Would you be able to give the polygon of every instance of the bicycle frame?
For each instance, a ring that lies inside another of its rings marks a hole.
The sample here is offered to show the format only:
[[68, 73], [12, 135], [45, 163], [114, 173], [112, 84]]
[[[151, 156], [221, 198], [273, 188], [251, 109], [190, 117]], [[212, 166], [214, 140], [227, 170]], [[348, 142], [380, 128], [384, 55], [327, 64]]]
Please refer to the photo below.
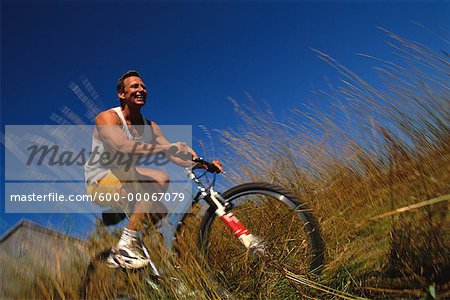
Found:
[[[231, 211], [232, 206], [218, 192], [214, 190], [214, 186], [215, 178], [210, 187], [206, 187], [195, 174], [191, 168], [185, 168], [185, 171], [188, 177], [194, 181], [199, 191], [193, 199], [193, 204], [197, 203], [202, 200], [206, 201], [208, 205], [215, 208], [215, 213], [220, 219], [234, 234], [247, 249], [257, 249], [262, 250], [261, 243], [258, 237], [250, 233], [250, 231], [235, 217]], [[182, 218], [181, 225], [186, 214]], [[179, 228], [177, 227], [175, 235]], [[203, 161], [205, 160], [201, 159], [199, 160]]]
[[[198, 191], [192, 201], [192, 205], [203, 200], [211, 207], [215, 208], [215, 213], [219, 218], [234, 234], [244, 246], [248, 249], [256, 250], [260, 252], [263, 251], [263, 245], [259, 238], [251, 233], [233, 214], [230, 210], [233, 208], [232, 204], [222, 197], [221, 194], [214, 189], [215, 178], [210, 186], [206, 186], [199, 178], [206, 174], [206, 170], [201, 176], [197, 176], [194, 172], [192, 168], [185, 168], [185, 174], [196, 184]], [[163, 225], [164, 223], [170, 227], [167, 228], [173, 228], [165, 232], [161, 231], [165, 237], [166, 243], [169, 248], [173, 245], [170, 239], [174, 240], [177, 238], [177, 234], [181, 228], [188, 213], [185, 211], [179, 219], [176, 228], [172, 227], [170, 219], [166, 219], [166, 221], [160, 220], [158, 227], [165, 230]], [[200, 158], [196, 160], [204, 164], [210, 164], [201, 158]], [[126, 218], [129, 219], [130, 215], [126, 214]], [[147, 248], [143, 251], [147, 252]]]

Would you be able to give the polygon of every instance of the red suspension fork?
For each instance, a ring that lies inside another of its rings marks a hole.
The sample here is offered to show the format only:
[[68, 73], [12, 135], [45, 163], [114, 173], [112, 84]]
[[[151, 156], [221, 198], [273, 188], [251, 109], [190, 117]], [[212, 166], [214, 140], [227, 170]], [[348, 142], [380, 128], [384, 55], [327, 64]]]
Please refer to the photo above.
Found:
[[225, 208], [217, 198], [215, 193], [217, 192], [211, 191], [211, 198], [217, 207], [215, 214], [232, 230], [235, 235], [241, 242], [246, 248], [256, 247], [258, 243], [258, 239], [250, 233], [248, 229], [230, 212], [226, 213]]
[[250, 233], [248, 229], [230, 212], [223, 214], [220, 218], [233, 232], [238, 239], [241, 235], [249, 235]]

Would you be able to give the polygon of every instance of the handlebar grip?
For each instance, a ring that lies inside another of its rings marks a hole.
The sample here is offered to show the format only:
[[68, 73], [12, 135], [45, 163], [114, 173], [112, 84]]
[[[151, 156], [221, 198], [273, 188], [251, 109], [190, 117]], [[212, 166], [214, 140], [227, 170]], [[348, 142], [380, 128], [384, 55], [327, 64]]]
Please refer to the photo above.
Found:
[[207, 168], [208, 172], [213, 173], [220, 173], [220, 169], [214, 164], [212, 163], [208, 163], [207, 166], [208, 170]]

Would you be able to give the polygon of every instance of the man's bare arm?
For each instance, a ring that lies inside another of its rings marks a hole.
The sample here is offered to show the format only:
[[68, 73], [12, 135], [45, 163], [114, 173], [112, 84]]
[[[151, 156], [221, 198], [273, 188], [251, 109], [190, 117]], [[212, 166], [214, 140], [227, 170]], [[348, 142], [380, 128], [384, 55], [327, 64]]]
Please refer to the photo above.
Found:
[[[166, 139], [161, 130], [159, 126], [154, 122], [148, 120], [149, 124], [151, 122], [152, 127], [155, 135], [155, 138], [158, 144], [163, 145], [168, 145], [171, 147], [176, 146], [178, 150], [177, 154], [188, 155], [192, 155], [193, 157], [197, 157], [197, 155], [187, 144], [183, 142], [171, 143]], [[180, 166], [187, 167], [193, 166], [193, 162], [190, 160], [184, 160], [172, 155], [171, 154], [168, 158], [174, 163]]]
[[[177, 154], [189, 154], [194, 158], [198, 157], [194, 150], [190, 148], [187, 144], [183, 142], [173, 143], [171, 144], [164, 136], [161, 131], [160, 127], [154, 122], [147, 120], [152, 126], [155, 136], [156, 141], [160, 144], [166, 145], [170, 145], [171, 147], [175, 146], [179, 149]], [[181, 166], [185, 167], [189, 167], [193, 166], [194, 162], [190, 160], [184, 160], [172, 155], [171, 154], [168, 158], [174, 163]], [[211, 172], [215, 173], [219, 173], [223, 172], [223, 168], [221, 163], [214, 159], [212, 163], [216, 169]], [[199, 168], [209, 169], [209, 167], [205, 165], [196, 166]]]
[[100, 113], [95, 119], [97, 134], [101, 140], [109, 145], [115, 150], [124, 153], [128, 153], [149, 155], [162, 152], [166, 152], [173, 145], [169, 143], [167, 144], [151, 144], [130, 140], [128, 138], [122, 130], [120, 126], [121, 125], [121, 121], [115, 112], [110, 110]]

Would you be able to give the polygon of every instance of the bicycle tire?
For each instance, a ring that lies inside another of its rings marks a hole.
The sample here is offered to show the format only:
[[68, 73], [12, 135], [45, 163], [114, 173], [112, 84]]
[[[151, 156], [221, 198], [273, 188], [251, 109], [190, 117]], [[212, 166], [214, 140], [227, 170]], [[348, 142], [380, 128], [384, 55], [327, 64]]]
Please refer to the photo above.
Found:
[[[283, 263], [275, 262], [285, 268], [286, 261], [298, 267], [288, 271], [298, 274], [320, 276], [324, 260], [324, 245], [317, 222], [312, 213], [303, 202], [287, 191], [277, 186], [271, 184], [258, 182], [242, 184], [228, 190], [221, 195], [232, 207], [231, 212], [254, 234], [260, 235], [263, 239], [267, 239], [269, 244], [268, 250], [272, 256], [276, 257], [276, 251], [286, 253], [280, 249], [279, 242], [285, 243], [287, 253], [296, 251], [297, 257], [283, 257]], [[271, 269], [271, 264], [267, 265], [257, 260], [252, 262], [245, 249], [231, 232], [215, 215], [215, 207], [210, 207], [206, 212], [200, 226], [198, 246], [211, 270], [230, 291], [236, 291], [245, 292], [239, 296], [245, 298], [246, 291], [248, 298], [259, 298], [255, 292], [260, 288], [253, 278], [249, 281], [250, 287], [243, 286], [247, 279], [243, 278], [249, 261]], [[274, 282], [272, 287], [266, 287], [274, 293], [278, 290], [283, 290], [283, 286], [277, 287], [278, 282]], [[276, 295], [266, 291], [265, 296], [276, 298]], [[237, 262], [231, 261], [230, 256], [235, 257]], [[291, 226], [286, 230], [281, 227], [287, 225]], [[287, 279], [278, 278], [286, 284]], [[243, 259], [247, 259], [246, 263], [238, 261]], [[307, 259], [307, 263], [299, 261]], [[266, 281], [261, 284], [268, 285]], [[275, 217], [269, 221], [269, 217]], [[249, 276], [256, 276], [254, 273]]]

